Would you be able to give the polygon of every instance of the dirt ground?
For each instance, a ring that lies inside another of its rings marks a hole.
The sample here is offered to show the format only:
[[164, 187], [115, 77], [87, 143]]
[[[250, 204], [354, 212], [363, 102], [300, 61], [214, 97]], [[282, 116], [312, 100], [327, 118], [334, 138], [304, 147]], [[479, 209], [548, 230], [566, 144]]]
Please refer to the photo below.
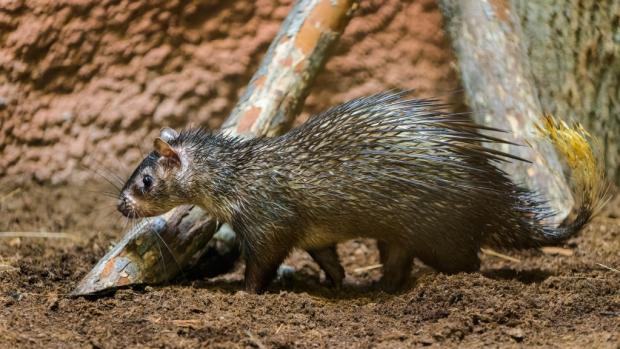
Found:
[[18, 186], [4, 179], [0, 184], [0, 231], [43, 231], [68, 233], [69, 238], [0, 238], [0, 347], [76, 347], [80, 348], [137, 347], [255, 347], [259, 348], [316, 347], [374, 347], [391, 348], [424, 346], [439, 347], [501, 347], [620, 348], [620, 240], [620, 199], [616, 198], [588, 229], [568, 243], [561, 252], [572, 252], [571, 256], [529, 251], [509, 254], [519, 262], [484, 254], [482, 272], [449, 276], [439, 274], [421, 265], [416, 265], [408, 288], [398, 295], [390, 295], [375, 290], [371, 284], [381, 276], [378, 269], [360, 269], [377, 263], [377, 253], [371, 243], [357, 241], [344, 244], [339, 251], [348, 274], [346, 287], [340, 291], [334, 291], [323, 285], [318, 269], [303, 252], [295, 252], [288, 261], [297, 270], [292, 280], [275, 282], [265, 295], [251, 295], [242, 291], [241, 265], [234, 273], [214, 279], [182, 280], [173, 284], [121, 290], [106, 297], [73, 299], [66, 295], [120, 236], [123, 222], [113, 208], [113, 201], [87, 188]]

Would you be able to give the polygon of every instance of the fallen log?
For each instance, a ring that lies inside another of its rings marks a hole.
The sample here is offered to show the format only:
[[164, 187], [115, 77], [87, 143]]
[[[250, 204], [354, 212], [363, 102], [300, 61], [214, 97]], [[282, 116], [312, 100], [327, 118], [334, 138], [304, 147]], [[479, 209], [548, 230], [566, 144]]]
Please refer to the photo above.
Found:
[[[308, 93], [316, 76], [323, 66], [330, 52], [357, 7], [356, 0], [299, 0], [293, 6], [244, 93], [222, 127], [222, 131], [233, 136], [249, 137], [258, 136], [273, 136], [281, 134], [290, 128]], [[142, 220], [126, 233], [122, 240], [97, 263], [71, 293], [76, 296], [94, 294], [124, 286], [142, 284], [156, 284], [171, 280], [183, 272], [200, 265], [208, 275], [224, 272], [230, 268], [238, 256], [238, 251], [234, 243], [234, 232], [212, 220], [197, 206], [181, 206], [161, 216]]]

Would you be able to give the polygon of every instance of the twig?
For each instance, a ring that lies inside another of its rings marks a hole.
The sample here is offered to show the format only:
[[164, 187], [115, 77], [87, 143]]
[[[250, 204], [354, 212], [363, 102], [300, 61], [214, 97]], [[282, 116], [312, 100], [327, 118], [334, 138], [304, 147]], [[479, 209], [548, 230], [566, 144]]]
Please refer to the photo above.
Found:
[[66, 239], [79, 240], [80, 238], [78, 234], [71, 233], [55, 232], [40, 232], [33, 231], [29, 232], [0, 232], [0, 238], [35, 238], [58, 239]]
[[376, 269], [380, 268], [384, 265], [380, 264], [374, 264], [376, 265], [372, 265], [364, 267], [357, 268], [352, 271], [357, 274]]
[[19, 268], [6, 264], [0, 264], [0, 273], [4, 272], [17, 271], [19, 270]]
[[246, 334], [247, 334], [251, 342], [256, 345], [259, 349], [265, 349], [266, 347], [260, 340], [260, 339], [255, 336], [248, 330], [246, 330]]
[[1, 197], [0, 198], [0, 203], [1, 203], [5, 200], [14, 195], [20, 192], [21, 190], [21, 188], [17, 188], [6, 194]]
[[195, 328], [196, 325], [199, 325], [203, 323], [203, 320], [197, 319], [176, 319], [178, 320], [173, 320], [171, 321], [175, 326]]
[[558, 247], [549, 246], [545, 247], [541, 247], [540, 249], [543, 253], [551, 255], [553, 255], [572, 256], [574, 254], [574, 250]]
[[67, 239], [78, 240], [80, 239], [79, 235], [74, 233], [54, 232], [42, 232], [33, 231], [29, 232], [0, 232], [0, 238], [39, 238], [62, 239]]
[[580, 276], [554, 276], [551, 278], [560, 279], [580, 280], [599, 281], [609, 281], [609, 279], [592, 277]]
[[484, 254], [488, 255], [493, 256], [507, 260], [512, 262], [519, 263], [521, 262], [521, 260], [504, 254], [502, 254], [493, 250], [484, 248], [481, 248], [481, 252]]
[[599, 266], [608, 270], [618, 273], [620, 273], [620, 270], [617, 269], [600, 263], [595, 263]]
[[284, 324], [280, 324], [276, 331], [275, 331], [274, 335], [277, 335], [280, 331], [282, 328]]

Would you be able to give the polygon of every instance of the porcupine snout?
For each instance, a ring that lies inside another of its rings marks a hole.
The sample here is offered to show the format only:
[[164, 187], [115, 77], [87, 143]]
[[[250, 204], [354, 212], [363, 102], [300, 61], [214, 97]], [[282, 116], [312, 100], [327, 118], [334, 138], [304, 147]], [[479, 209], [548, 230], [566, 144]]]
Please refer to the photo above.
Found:
[[125, 216], [129, 218], [135, 218], [135, 213], [134, 204], [132, 200], [125, 195], [121, 195], [117, 203], [117, 210], [123, 214]]

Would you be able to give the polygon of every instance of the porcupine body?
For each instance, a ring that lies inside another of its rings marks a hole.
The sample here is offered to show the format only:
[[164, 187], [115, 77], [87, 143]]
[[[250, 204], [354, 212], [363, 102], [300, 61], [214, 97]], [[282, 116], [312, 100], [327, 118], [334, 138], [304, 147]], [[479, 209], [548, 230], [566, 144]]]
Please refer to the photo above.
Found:
[[278, 266], [294, 247], [306, 249], [337, 285], [345, 276], [335, 251], [335, 244], [353, 238], [364, 237], [377, 239], [384, 273], [383, 283], [387, 289], [396, 289], [409, 275], [414, 257], [439, 271], [449, 273], [479, 270], [478, 252], [483, 245], [503, 249], [520, 249], [561, 242], [577, 231], [591, 218], [593, 201], [584, 200], [575, 220], [558, 228], [542, 222], [553, 214], [534, 194], [516, 185], [495, 165], [500, 162], [516, 160], [510, 155], [482, 146], [480, 142], [504, 142], [481, 133], [484, 128], [471, 122], [467, 116], [444, 113], [434, 100], [403, 99], [403, 93], [383, 93], [350, 101], [311, 118], [304, 124], [280, 137], [244, 140], [211, 134], [200, 129], [186, 130], [170, 141], [170, 145], [188, 159], [190, 168], [181, 177], [187, 188], [176, 188], [217, 219], [230, 224], [238, 235], [246, 261], [246, 286], [249, 291], [261, 291], [272, 278]]

